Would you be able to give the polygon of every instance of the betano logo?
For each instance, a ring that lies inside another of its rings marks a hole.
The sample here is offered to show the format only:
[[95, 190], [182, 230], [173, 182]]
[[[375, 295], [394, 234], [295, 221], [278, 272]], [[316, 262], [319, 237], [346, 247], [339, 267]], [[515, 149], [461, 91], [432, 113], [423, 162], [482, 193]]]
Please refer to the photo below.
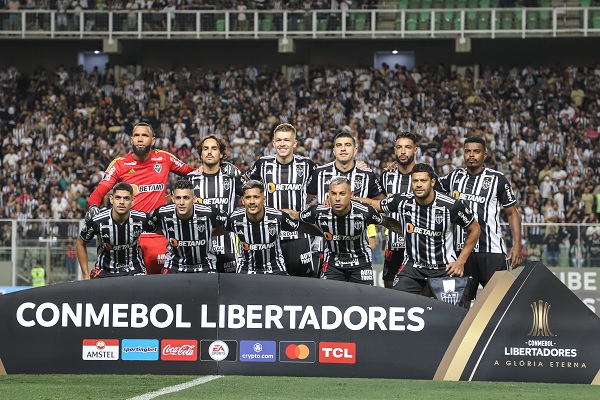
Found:
[[550, 331], [549, 324], [549, 319], [548, 317], [551, 306], [548, 302], [544, 302], [543, 300], [539, 300], [536, 302], [534, 301], [530, 306], [533, 313], [533, 317], [532, 326], [528, 336], [556, 336]]

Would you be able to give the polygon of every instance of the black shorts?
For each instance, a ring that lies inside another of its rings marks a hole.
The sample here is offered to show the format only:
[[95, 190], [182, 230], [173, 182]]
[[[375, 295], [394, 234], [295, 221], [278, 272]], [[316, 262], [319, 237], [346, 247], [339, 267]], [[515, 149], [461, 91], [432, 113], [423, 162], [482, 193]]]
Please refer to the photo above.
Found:
[[412, 261], [411, 261], [401, 267], [394, 281], [393, 289], [415, 294], [420, 294], [427, 284], [427, 278], [432, 277], [443, 277], [448, 276], [445, 269], [437, 269], [415, 268]]
[[464, 276], [472, 276], [472, 278], [470, 289], [470, 300], [473, 300], [476, 296], [480, 282], [484, 288], [496, 271], [504, 271], [509, 270], [509, 265], [506, 259], [506, 255], [499, 253], [475, 253], [475, 252], [470, 255], [465, 264]]
[[216, 266], [217, 272], [222, 273], [235, 273], [237, 269], [236, 257], [235, 253], [226, 253], [224, 254], [216, 254]]
[[280, 241], [282, 251], [284, 258], [287, 271], [290, 276], [312, 277], [314, 275], [313, 260], [313, 255], [311, 251], [309, 239], [305, 238], [300, 238], [296, 239], [284, 240]]
[[119, 277], [128, 276], [143, 275], [147, 274], [140, 270], [115, 270], [115, 271], [104, 269], [99, 269], [95, 268], [90, 271], [90, 279], [97, 278], [104, 278]]
[[385, 250], [385, 259], [383, 269], [383, 281], [388, 281], [393, 282], [398, 272], [401, 267], [404, 256], [404, 249], [400, 250]]
[[199, 270], [193, 268], [189, 268], [180, 270], [179, 268], [173, 266], [169, 267], [171, 268], [163, 267], [162, 272], [162, 274], [175, 274], [196, 273], [215, 273], [218, 272], [214, 269], [212, 269], [207, 266]]
[[334, 266], [328, 265], [325, 262], [321, 276], [322, 279], [355, 283], [369, 285], [373, 286], [373, 270], [371, 266], [365, 266], [353, 268], [338, 268]]

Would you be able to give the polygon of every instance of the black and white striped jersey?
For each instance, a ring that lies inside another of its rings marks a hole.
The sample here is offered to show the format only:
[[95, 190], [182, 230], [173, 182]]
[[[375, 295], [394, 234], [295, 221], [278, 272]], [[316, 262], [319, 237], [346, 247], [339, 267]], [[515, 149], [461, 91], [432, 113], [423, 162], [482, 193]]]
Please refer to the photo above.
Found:
[[342, 172], [337, 169], [334, 161], [315, 169], [312, 174], [308, 183], [307, 193], [315, 195], [318, 203], [323, 204], [327, 196], [331, 179], [338, 176], [343, 176], [350, 180], [351, 184], [351, 188], [354, 193], [354, 197], [371, 198], [378, 196], [383, 190], [377, 177], [372, 171], [365, 170], [355, 167], [347, 172]]
[[[411, 174], [402, 174], [397, 168], [391, 171], [386, 170], [382, 174], [380, 180], [380, 184], [387, 197], [390, 197], [395, 194], [411, 192]], [[386, 248], [387, 250], [398, 251], [405, 249], [405, 243], [404, 236], [394, 231], [389, 230]], [[396, 213], [391, 213], [390, 217], [396, 220], [400, 220], [400, 216]]]
[[270, 207], [265, 207], [265, 213], [262, 220], [255, 222], [248, 220], [245, 208], [238, 208], [228, 218], [226, 229], [236, 234], [241, 242], [242, 253], [238, 263], [238, 273], [244, 271], [250, 274], [286, 271], [286, 268], [279, 239], [281, 231], [297, 231], [301, 223], [292, 219], [288, 214]]
[[473, 213], [462, 202], [435, 191], [435, 197], [432, 203], [425, 207], [420, 206], [412, 193], [396, 194], [381, 201], [381, 210], [387, 214], [394, 212], [400, 215], [400, 222], [405, 230], [405, 238], [406, 246], [403, 264], [409, 261], [413, 261], [416, 268], [445, 269], [447, 264], [457, 259], [454, 244], [454, 230], [456, 225], [466, 228], [474, 221]]
[[139, 246], [138, 241], [143, 229], [143, 224], [146, 218], [146, 214], [139, 211], [131, 210], [128, 220], [122, 224], [117, 223], [112, 217], [112, 208], [104, 208], [85, 224], [80, 233], [80, 238], [87, 243], [96, 236], [98, 257], [96, 264], [96, 268], [118, 272], [135, 270], [145, 273], [146, 269], [142, 256], [141, 248]]
[[216, 272], [216, 257], [212, 249], [212, 231], [215, 227], [224, 225], [227, 215], [221, 210], [212, 206], [203, 205], [195, 203], [192, 218], [185, 220], [181, 219], [177, 216], [175, 204], [169, 204], [158, 208], [151, 212], [144, 225], [144, 231], [154, 233], [160, 229], [168, 241], [165, 268], [172, 268], [182, 271], [209, 272]]
[[[306, 194], [307, 183], [316, 165], [312, 160], [306, 157], [298, 155], [294, 155], [293, 161], [287, 164], [282, 164], [278, 162], [275, 155], [261, 157], [246, 173], [246, 178], [262, 181], [265, 186], [266, 205], [276, 209], [288, 209], [300, 211], [306, 208]], [[281, 231], [281, 240], [293, 239], [297, 239], [299, 236], [298, 232]], [[301, 233], [300, 237], [305, 237]]]
[[[439, 178], [440, 184], [449, 195], [464, 202], [472, 211], [480, 226], [481, 232], [477, 243], [473, 251], [485, 253], [507, 253], [499, 220], [500, 206], [506, 208], [516, 204], [516, 198], [508, 181], [503, 173], [485, 167], [480, 174], [470, 176], [465, 168], [453, 170], [449, 175]], [[457, 250], [463, 249], [465, 234], [461, 228], [457, 230]]]
[[[213, 206], [223, 211], [228, 215], [232, 213], [236, 206], [237, 202], [237, 196], [242, 196], [242, 183], [240, 177], [231, 177], [220, 171], [215, 174], [210, 174], [206, 173], [200, 174], [193, 172], [187, 175], [188, 178], [194, 186], [194, 194], [197, 198], [198, 204]], [[231, 234], [215, 236], [212, 238], [213, 244], [213, 252], [216, 254], [225, 254], [236, 253], [236, 245], [235, 234]]]
[[314, 205], [301, 212], [299, 216], [300, 220], [315, 225], [324, 232], [326, 246], [324, 262], [337, 268], [372, 267], [372, 252], [368, 241], [367, 226], [371, 224], [382, 224], [384, 218], [371, 206], [352, 200], [350, 212], [343, 216], [336, 215], [331, 208], [320, 205]]

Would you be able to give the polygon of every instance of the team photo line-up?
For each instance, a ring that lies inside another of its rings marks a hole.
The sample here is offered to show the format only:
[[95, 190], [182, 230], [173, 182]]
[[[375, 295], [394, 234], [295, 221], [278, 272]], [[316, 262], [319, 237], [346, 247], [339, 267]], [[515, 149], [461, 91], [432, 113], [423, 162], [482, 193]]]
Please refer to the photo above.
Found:
[[[105, 176], [90, 196], [84, 225], [77, 240], [76, 253], [84, 279], [135, 275], [204, 272], [293, 275], [373, 285], [372, 250], [375, 224], [388, 229], [383, 276], [385, 287], [418, 294], [425, 294], [428, 278], [470, 276], [468, 295], [473, 300], [480, 284], [485, 286], [495, 271], [519, 267], [523, 259], [520, 218], [511, 186], [504, 174], [484, 166], [487, 155], [485, 138], [471, 135], [464, 140], [464, 166], [438, 178], [430, 164], [415, 162], [418, 138], [410, 132], [398, 133], [394, 146], [395, 162], [377, 177], [364, 162], [356, 162], [357, 141], [350, 133], [340, 132], [333, 141], [334, 162], [319, 166], [309, 158], [296, 154], [296, 128], [286, 123], [275, 126], [272, 139], [275, 154], [261, 157], [244, 173], [227, 161], [227, 142], [213, 134], [202, 138], [197, 145], [201, 166], [197, 168], [189, 166], [171, 153], [154, 148], [156, 137], [150, 124], [138, 123], [131, 133], [132, 151], [113, 160], [106, 170]], [[501, 208], [505, 212], [514, 245], [507, 249], [500, 226]], [[87, 243], [97, 238], [98, 259], [91, 272], [88, 267]], [[170, 194], [172, 203], [167, 204], [167, 188], [170, 171], [180, 176]], [[108, 192], [110, 207], [100, 207]]]

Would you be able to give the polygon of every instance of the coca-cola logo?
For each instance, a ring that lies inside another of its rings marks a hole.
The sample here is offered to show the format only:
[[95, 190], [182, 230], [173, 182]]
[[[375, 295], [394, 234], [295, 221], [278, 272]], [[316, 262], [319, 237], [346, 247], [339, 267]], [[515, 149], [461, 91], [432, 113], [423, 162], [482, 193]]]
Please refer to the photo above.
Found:
[[176, 346], [166, 345], [162, 350], [162, 354], [165, 355], [183, 355], [190, 356], [194, 354], [195, 352], [196, 346], [194, 345], [188, 345]]
[[167, 339], [161, 340], [161, 360], [168, 361], [196, 361], [198, 358], [198, 342], [195, 340]]

